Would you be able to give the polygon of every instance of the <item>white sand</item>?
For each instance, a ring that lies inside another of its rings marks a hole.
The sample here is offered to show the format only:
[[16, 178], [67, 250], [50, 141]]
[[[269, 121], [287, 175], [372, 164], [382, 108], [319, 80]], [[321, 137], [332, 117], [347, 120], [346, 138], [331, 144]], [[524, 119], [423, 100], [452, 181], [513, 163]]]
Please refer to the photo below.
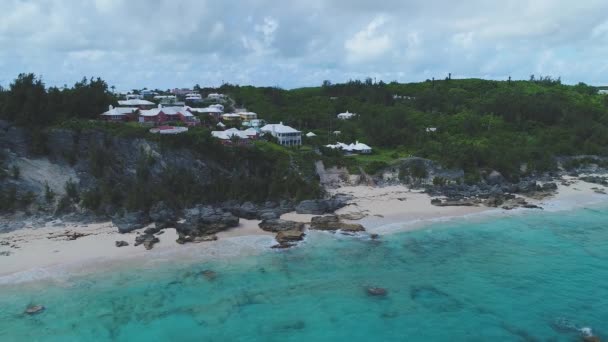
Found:
[[[80, 269], [97, 270], [90, 265], [109, 264], [123, 264], [127, 261], [141, 263], [188, 258], [221, 257], [225, 255], [245, 255], [262, 252], [274, 244], [274, 234], [262, 231], [258, 226], [259, 220], [240, 220], [240, 226], [218, 234], [219, 241], [180, 245], [176, 243], [177, 235], [175, 229], [166, 229], [164, 234], [158, 236], [160, 240], [150, 252], [142, 246], [133, 246], [137, 232], [121, 234], [109, 223], [65, 227], [27, 228], [0, 235], [0, 242], [8, 242], [9, 246], [0, 244], [0, 252], [10, 251], [10, 256], [0, 256], [0, 281], [25, 272], [38, 272], [38, 277], [51, 276], [55, 269], [69, 266]], [[431, 205], [429, 196], [402, 186], [391, 186], [379, 188], [362, 186], [350, 186], [332, 190], [336, 192], [351, 194], [355, 197], [351, 204], [339, 210], [337, 214], [355, 214], [366, 217], [353, 222], [362, 223], [369, 232], [383, 234], [416, 229], [433, 222], [489, 213], [509, 215], [519, 212], [485, 207], [438, 207]], [[570, 187], [561, 185], [557, 195], [540, 201], [528, 200], [542, 206], [547, 210], [564, 210], [608, 199], [608, 195], [595, 194], [593, 188], [608, 190], [599, 185], [576, 181]], [[281, 218], [309, 223], [312, 215], [300, 215], [291, 212]], [[71, 231], [88, 235], [69, 242], [63, 235]], [[115, 241], [127, 241], [129, 246], [119, 248], [115, 247]]]

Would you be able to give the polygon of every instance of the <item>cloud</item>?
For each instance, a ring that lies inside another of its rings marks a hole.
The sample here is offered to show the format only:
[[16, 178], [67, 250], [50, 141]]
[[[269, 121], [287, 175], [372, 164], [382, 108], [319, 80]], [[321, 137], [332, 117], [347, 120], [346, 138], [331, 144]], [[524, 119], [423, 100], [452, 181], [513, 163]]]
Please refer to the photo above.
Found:
[[347, 51], [347, 60], [354, 63], [363, 62], [375, 59], [383, 55], [391, 48], [392, 43], [388, 34], [378, 32], [386, 22], [385, 16], [378, 16], [371, 21], [367, 26], [345, 42], [344, 46]]
[[397, 0], [297, 0], [286, 2], [265, 0], [1, 0], [0, 6], [0, 85], [6, 86], [19, 72], [34, 72], [43, 75], [47, 84], [70, 84], [86, 76], [99, 75], [122, 91], [136, 87], [163, 88], [195, 85], [220, 85], [222, 81], [288, 87], [315, 85], [326, 79], [336, 82], [369, 76], [384, 80], [415, 81], [433, 77], [442, 78], [449, 72], [458, 77], [527, 78], [531, 73], [555, 76], [572, 83], [583, 81], [593, 84], [605, 84], [606, 58], [608, 54], [608, 2], [601, 0], [572, 1], [568, 0], [508, 0], [493, 2], [482, 0], [455, 1]]

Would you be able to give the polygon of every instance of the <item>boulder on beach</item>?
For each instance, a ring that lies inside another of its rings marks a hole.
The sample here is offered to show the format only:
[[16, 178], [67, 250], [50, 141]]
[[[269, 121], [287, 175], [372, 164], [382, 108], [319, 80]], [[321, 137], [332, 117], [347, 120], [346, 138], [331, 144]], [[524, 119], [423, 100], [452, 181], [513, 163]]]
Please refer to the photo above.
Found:
[[152, 206], [149, 211], [149, 216], [151, 220], [155, 223], [156, 228], [161, 229], [168, 228], [172, 226], [175, 226], [178, 220], [178, 215], [177, 211], [170, 207], [164, 202], [161, 201]]
[[348, 204], [348, 201], [352, 200], [352, 196], [342, 194], [338, 194], [329, 199], [311, 200], [306, 200], [299, 203], [295, 208], [295, 209], [298, 214], [305, 214], [322, 215], [328, 213], [332, 213], [337, 210], [344, 207]]
[[304, 227], [304, 223], [286, 220], [280, 219], [272, 219], [268, 220], [265, 220], [259, 223], [259, 226], [262, 230], [272, 232], [279, 232], [283, 231], [294, 230], [301, 231]]
[[137, 246], [141, 244], [145, 245], [144, 246], [147, 250], [151, 250], [156, 243], [160, 242], [160, 241], [156, 236], [149, 234], [144, 234], [137, 236], [135, 239], [135, 244], [133, 245]]
[[192, 243], [198, 243], [205, 242], [214, 241], [218, 240], [218, 237], [214, 234], [205, 235], [197, 236], [185, 235], [180, 233], [177, 240], [175, 241], [179, 244]]
[[129, 243], [125, 241], [116, 241], [115, 244], [116, 247], [122, 247], [129, 246]]
[[271, 248], [277, 248], [282, 249], [291, 247], [295, 245], [295, 242], [303, 240], [305, 233], [300, 230], [287, 230], [278, 232], [275, 238], [278, 244]]

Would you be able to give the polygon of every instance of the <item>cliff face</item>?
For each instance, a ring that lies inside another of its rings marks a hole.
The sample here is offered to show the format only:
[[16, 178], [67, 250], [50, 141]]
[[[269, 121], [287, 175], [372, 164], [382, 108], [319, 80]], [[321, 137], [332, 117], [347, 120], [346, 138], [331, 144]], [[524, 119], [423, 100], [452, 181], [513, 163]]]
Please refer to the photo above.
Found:
[[[163, 149], [159, 144], [142, 139], [128, 138], [113, 136], [103, 131], [89, 130], [80, 132], [64, 129], [52, 129], [44, 133], [44, 145], [47, 152], [42, 155], [32, 153], [33, 146], [37, 143], [36, 138], [31, 132], [4, 122], [0, 122], [0, 149], [2, 153], [0, 187], [4, 201], [12, 201], [6, 194], [14, 192], [17, 202], [27, 197], [29, 203], [24, 203], [17, 209], [40, 210], [52, 213], [66, 193], [66, 183], [72, 183], [76, 186], [79, 196], [103, 188], [113, 190], [112, 195], [125, 200], [136, 183], [147, 189], [162, 185], [168, 176], [179, 179], [180, 172], [187, 173], [188, 182], [195, 188], [211, 185], [213, 175], [221, 175], [227, 172], [211, 161], [203, 159], [184, 149]], [[106, 207], [100, 211], [110, 214], [120, 209], [112, 206], [112, 199], [102, 199]]]

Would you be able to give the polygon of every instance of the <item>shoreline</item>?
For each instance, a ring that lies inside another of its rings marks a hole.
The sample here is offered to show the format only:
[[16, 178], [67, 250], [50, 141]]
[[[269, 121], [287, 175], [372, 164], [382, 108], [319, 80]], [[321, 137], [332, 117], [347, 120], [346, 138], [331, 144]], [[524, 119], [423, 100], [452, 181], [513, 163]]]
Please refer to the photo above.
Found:
[[[265, 232], [257, 226], [260, 221], [241, 219], [238, 227], [217, 234], [217, 241], [181, 245], [176, 243], [177, 234], [174, 228], [165, 229], [154, 248], [148, 251], [142, 246], [133, 247], [134, 240], [144, 229], [121, 235], [110, 222], [85, 225], [69, 224], [64, 227], [24, 228], [12, 232], [0, 234], [0, 252], [10, 252], [8, 256], [0, 255], [0, 285], [35, 282], [48, 279], [60, 282], [62, 278], [101, 272], [129, 266], [154, 267], [158, 263], [177, 261], [199, 261], [276, 252], [269, 248], [275, 244], [274, 233]], [[479, 206], [471, 207], [437, 207], [430, 203], [431, 195], [400, 185], [383, 187], [347, 186], [332, 190], [332, 193], [346, 193], [354, 196], [350, 204], [336, 211], [345, 221], [362, 224], [368, 233], [384, 235], [423, 229], [432, 224], [462, 219], [510, 216], [533, 212], [529, 209], [509, 210]], [[576, 180], [571, 186], [559, 185], [555, 195], [539, 200], [526, 198], [529, 202], [540, 206], [550, 212], [574, 209], [607, 201], [608, 195], [596, 194], [593, 188], [607, 189], [603, 186]], [[280, 218], [308, 223], [313, 215], [287, 213]], [[115, 241], [127, 241], [129, 245], [121, 248], [115, 247]], [[69, 240], [73, 233], [84, 234], [73, 240]]]

